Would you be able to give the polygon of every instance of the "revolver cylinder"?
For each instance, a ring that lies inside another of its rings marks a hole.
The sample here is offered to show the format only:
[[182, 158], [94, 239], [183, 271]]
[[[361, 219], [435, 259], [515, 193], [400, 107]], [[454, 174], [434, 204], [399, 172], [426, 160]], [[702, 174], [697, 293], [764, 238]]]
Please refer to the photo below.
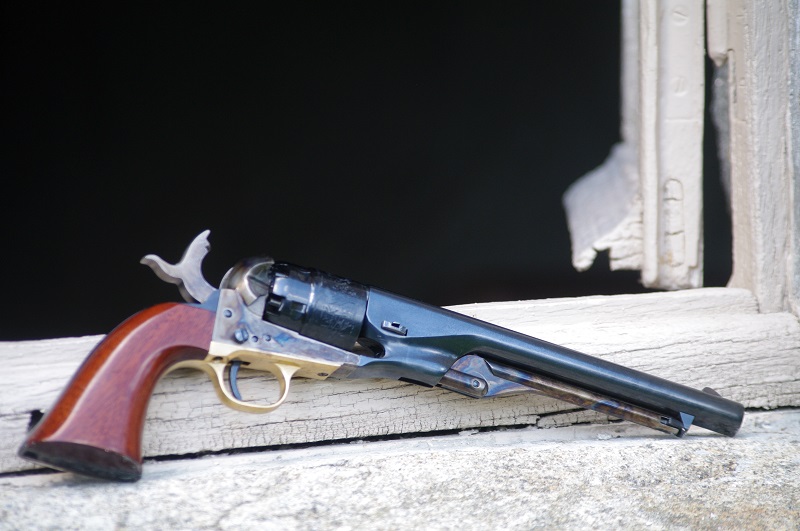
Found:
[[310, 338], [347, 350], [352, 349], [359, 337], [366, 312], [369, 287], [353, 281], [313, 269], [308, 269], [283, 262], [272, 264], [269, 274], [270, 283], [263, 318], [271, 323], [288, 328]]

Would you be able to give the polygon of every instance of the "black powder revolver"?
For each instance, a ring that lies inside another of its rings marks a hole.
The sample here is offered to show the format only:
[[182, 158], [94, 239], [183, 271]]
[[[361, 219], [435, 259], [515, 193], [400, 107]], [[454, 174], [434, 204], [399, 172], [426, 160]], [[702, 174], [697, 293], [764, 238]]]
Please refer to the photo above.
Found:
[[[141, 439], [147, 404], [158, 379], [173, 368], [190, 367], [205, 371], [211, 378], [222, 402], [242, 411], [266, 413], [279, 407], [288, 395], [292, 378], [332, 379], [389, 378], [428, 387], [436, 386], [478, 399], [528, 392], [537, 393], [681, 437], [693, 424], [732, 437], [743, 423], [744, 406], [724, 398], [708, 387], [700, 391], [447, 310], [439, 308], [323, 272], [265, 258], [246, 259], [231, 268], [217, 290], [202, 278], [201, 263], [209, 248], [207, 230], [194, 239], [177, 265], [170, 264], [151, 254], [142, 259], [163, 280], [177, 284], [187, 304], [163, 303], [134, 315], [111, 332], [90, 354], [57, 402], [29, 434], [19, 453], [22, 457], [61, 469], [109, 479], [135, 481], [141, 476]], [[279, 398], [267, 406], [243, 400], [236, 381], [241, 367], [273, 373], [280, 384]]]

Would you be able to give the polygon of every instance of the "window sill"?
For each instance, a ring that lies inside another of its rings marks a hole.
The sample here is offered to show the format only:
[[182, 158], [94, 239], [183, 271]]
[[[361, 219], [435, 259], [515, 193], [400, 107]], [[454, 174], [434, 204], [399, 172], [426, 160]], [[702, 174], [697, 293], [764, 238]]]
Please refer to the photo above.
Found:
[[[748, 408], [773, 408], [800, 405], [800, 325], [796, 317], [788, 313], [759, 314], [753, 295], [742, 289], [710, 288], [675, 292], [477, 304], [454, 307], [456, 311], [697, 388], [710, 386], [726, 397], [743, 403]], [[579, 423], [608, 421], [604, 416], [589, 411], [575, 411], [571, 405], [544, 397], [526, 395], [489, 400], [475, 400], [438, 389], [429, 389], [390, 380], [342, 381], [297, 381], [286, 404], [270, 415], [258, 416], [231, 410], [220, 404], [206, 376], [198, 371], [177, 371], [160, 382], [150, 404], [143, 442], [146, 458], [385, 436], [520, 425], [555, 427]], [[4, 360], [6, 374], [13, 375], [0, 390], [0, 473], [27, 470], [34, 467], [15, 456], [34, 410], [47, 410], [100, 336], [0, 343], [0, 359]], [[254, 393], [268, 393], [271, 383], [259, 375], [242, 382]]]

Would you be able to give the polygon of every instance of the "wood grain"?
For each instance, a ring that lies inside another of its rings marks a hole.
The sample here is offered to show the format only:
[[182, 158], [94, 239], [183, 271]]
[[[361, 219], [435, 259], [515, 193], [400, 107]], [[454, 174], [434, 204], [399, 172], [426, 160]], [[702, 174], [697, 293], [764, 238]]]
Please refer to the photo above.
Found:
[[[750, 408], [771, 408], [800, 405], [800, 323], [789, 313], [760, 314], [754, 297], [747, 290], [712, 288], [677, 292], [463, 305], [450, 309], [696, 388], [710, 387]], [[144, 428], [143, 451], [146, 457], [188, 454], [301, 443], [496, 426], [529, 425], [547, 427], [605, 420], [594, 412], [575, 411], [571, 405], [532, 395], [478, 401], [448, 392], [387, 380], [343, 381], [297, 381], [285, 405], [270, 415], [256, 415], [234, 411], [221, 405], [207, 377], [198, 371], [180, 370], [166, 376], [156, 385]], [[48, 409], [100, 336], [0, 344], [0, 356], [10, 377], [0, 388], [0, 471], [26, 470], [34, 466], [16, 457], [32, 411]], [[249, 386], [248, 391], [269, 396], [274, 380], [243, 371], [242, 386]]]
[[800, 315], [800, 168], [800, 105], [798, 95], [800, 84], [800, 35], [796, 2], [741, 1], [716, 3], [709, 11], [710, 20], [718, 20], [716, 26], [725, 28], [724, 36], [720, 36], [726, 52], [714, 54], [718, 63], [727, 62], [727, 80], [728, 105], [719, 107], [715, 113], [716, 121], [728, 125], [729, 131], [720, 138], [729, 148], [734, 267], [730, 285], [751, 290], [758, 300], [762, 311], [793, 311]]
[[170, 367], [181, 361], [193, 359], [200, 360], [206, 356], [213, 329], [214, 312], [182, 304], [169, 303], [152, 307], [133, 316], [120, 325], [99, 343], [82, 365], [54, 405], [28, 436], [20, 452], [22, 456], [58, 468], [111, 479], [136, 480], [141, 474], [141, 438], [147, 406], [157, 381]]

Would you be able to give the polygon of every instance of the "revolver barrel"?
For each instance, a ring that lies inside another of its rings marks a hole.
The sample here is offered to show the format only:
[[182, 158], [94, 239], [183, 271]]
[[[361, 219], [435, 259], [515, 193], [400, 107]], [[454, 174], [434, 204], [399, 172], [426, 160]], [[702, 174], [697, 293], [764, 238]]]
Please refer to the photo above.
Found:
[[[350, 350], [360, 347], [357, 364], [343, 367], [331, 376], [342, 378], [392, 378], [428, 386], [440, 386], [472, 397], [481, 398], [530, 390], [680, 436], [693, 424], [730, 436], [736, 433], [743, 419], [744, 407], [709, 390], [701, 391], [453, 312], [317, 271], [281, 263], [274, 265], [264, 318], [312, 338]], [[478, 363], [464, 363], [470, 359], [479, 359]]]

